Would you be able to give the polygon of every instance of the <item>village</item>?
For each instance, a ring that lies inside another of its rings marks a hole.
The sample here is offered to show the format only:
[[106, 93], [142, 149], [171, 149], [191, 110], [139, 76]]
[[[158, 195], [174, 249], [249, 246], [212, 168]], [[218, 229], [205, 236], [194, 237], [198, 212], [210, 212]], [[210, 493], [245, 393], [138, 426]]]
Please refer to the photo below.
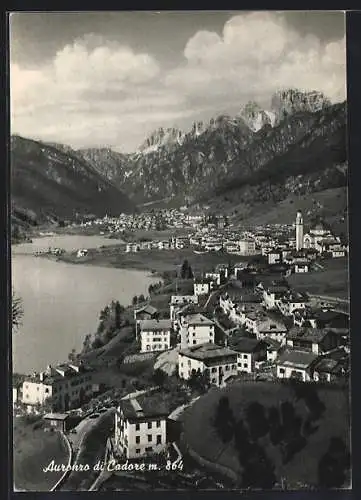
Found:
[[[184, 415], [193, 404], [201, 406], [203, 397], [210, 391], [221, 390], [234, 384], [284, 384], [290, 382], [298, 384], [346, 385], [349, 374], [350, 345], [348, 299], [312, 293], [305, 286], [301, 291], [290, 284], [292, 276], [317, 273], [323, 261], [346, 260], [348, 245], [321, 220], [305, 231], [302, 213], [298, 211], [293, 226], [259, 227], [240, 233], [227, 225], [223, 218], [205, 223], [203, 216], [183, 224], [193, 227], [190, 235], [158, 241], [127, 243], [125, 252], [138, 252], [145, 248], [158, 250], [191, 248], [196, 253], [221, 252], [245, 258], [232, 262], [227, 259], [211, 268], [193, 269], [185, 259], [175, 279], [155, 287], [144, 300], [126, 308], [127, 319], [118, 321], [118, 332], [106, 343], [77, 355], [57, 366], [49, 366], [42, 371], [25, 377], [13, 387], [14, 414], [40, 417], [44, 431], [60, 432], [69, 449], [69, 463], [82, 463], [83, 440], [99, 427], [103, 463], [126, 461], [154, 460], [171, 468], [179, 481], [193, 482], [198, 467], [198, 480], [207, 468], [198, 453], [187, 440], [182, 421]], [[91, 475], [86, 489], [98, 489], [118, 473], [125, 482], [129, 480], [123, 473], [105, 469]], [[83, 484], [84, 477], [68, 469], [61, 477], [55, 489]], [[181, 212], [175, 212], [165, 223], [167, 228], [182, 224]], [[126, 222], [108, 220], [108, 224], [118, 229], [126, 227]], [[186, 470], [190, 455], [199, 465]], [[142, 229], [153, 227], [151, 220], [145, 217]], [[207, 487], [216, 487], [210, 478]], [[163, 472], [159, 484], [165, 481]]]

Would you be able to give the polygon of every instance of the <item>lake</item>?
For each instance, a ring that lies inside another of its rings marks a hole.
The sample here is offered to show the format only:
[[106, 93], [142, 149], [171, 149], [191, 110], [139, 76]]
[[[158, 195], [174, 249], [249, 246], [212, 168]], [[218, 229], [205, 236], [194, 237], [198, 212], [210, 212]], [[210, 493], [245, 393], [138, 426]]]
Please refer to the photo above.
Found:
[[32, 255], [33, 251], [40, 249], [39, 245], [59, 247], [69, 250], [80, 248], [94, 248], [115, 241], [96, 236], [76, 236], [66, 235], [53, 238], [39, 238], [30, 243], [16, 245], [12, 250], [12, 279], [14, 292], [22, 298], [24, 311], [23, 324], [13, 335], [13, 370], [22, 373], [28, 373], [45, 369], [47, 365], [66, 361], [69, 353], [74, 347], [77, 351], [81, 348], [85, 335], [96, 331], [100, 311], [114, 299], [126, 306], [130, 304], [134, 295], [147, 294], [149, 285], [160, 280], [149, 273], [137, 270], [117, 269], [77, 264], [70, 264]]

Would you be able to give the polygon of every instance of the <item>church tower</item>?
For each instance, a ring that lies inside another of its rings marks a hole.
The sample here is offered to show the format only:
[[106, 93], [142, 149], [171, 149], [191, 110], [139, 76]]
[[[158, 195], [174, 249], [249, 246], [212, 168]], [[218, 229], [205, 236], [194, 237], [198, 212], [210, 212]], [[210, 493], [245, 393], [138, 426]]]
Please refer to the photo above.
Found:
[[298, 251], [302, 249], [303, 247], [303, 219], [301, 211], [297, 211], [296, 222], [296, 250]]

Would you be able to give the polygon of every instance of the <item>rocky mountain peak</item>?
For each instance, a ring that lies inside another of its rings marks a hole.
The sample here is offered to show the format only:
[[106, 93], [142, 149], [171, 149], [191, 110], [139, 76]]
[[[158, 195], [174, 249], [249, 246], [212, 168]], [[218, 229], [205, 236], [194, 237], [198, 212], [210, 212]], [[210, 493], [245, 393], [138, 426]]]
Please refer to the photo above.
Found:
[[316, 91], [311, 91], [307, 92], [297, 89], [290, 89], [284, 89], [275, 93], [272, 97], [271, 105], [276, 117], [276, 122], [279, 123], [288, 116], [300, 112], [309, 112], [314, 113], [332, 105], [330, 101], [322, 92]]
[[254, 101], [250, 101], [241, 108], [239, 115], [245, 122], [252, 131], [256, 132], [261, 129], [266, 125], [274, 126], [275, 120], [275, 114], [271, 111], [267, 111], [263, 109]]
[[144, 154], [156, 151], [158, 148], [166, 146], [180, 145], [184, 142], [185, 134], [180, 130], [174, 127], [170, 128], [166, 128], [160, 127], [151, 134], [144, 142], [138, 150]]

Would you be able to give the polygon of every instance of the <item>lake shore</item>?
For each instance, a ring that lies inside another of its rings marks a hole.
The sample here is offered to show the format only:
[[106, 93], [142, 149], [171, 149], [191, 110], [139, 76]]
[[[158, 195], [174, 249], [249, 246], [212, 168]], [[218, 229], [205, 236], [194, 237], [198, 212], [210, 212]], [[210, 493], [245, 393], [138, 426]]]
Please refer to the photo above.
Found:
[[221, 252], [211, 252], [204, 254], [195, 254], [192, 248], [173, 250], [140, 250], [139, 252], [131, 253], [126, 253], [124, 244], [117, 244], [101, 248], [93, 249], [88, 249], [88, 255], [78, 258], [76, 252], [66, 252], [59, 256], [55, 256], [44, 254], [38, 258], [49, 258], [53, 260], [60, 261], [77, 265], [88, 265], [93, 266], [123, 269], [130, 269], [148, 271], [155, 275], [161, 276], [164, 273], [175, 272], [182, 264], [184, 260], [188, 261], [194, 271], [201, 273], [209, 272], [216, 264], [232, 262], [233, 263], [248, 260], [246, 258]]

